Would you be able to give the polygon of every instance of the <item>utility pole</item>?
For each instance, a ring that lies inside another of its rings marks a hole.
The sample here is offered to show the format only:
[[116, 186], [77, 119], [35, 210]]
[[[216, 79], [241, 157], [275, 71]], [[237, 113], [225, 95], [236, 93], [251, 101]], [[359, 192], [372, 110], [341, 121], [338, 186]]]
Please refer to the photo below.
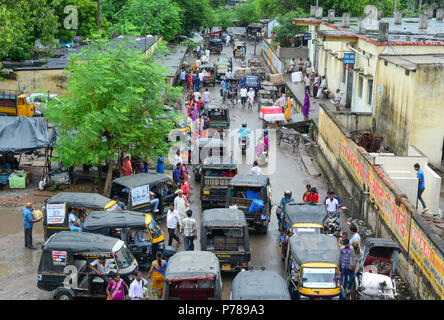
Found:
[[147, 42], [146, 44], [147, 38], [147, 34], [146, 30], [147, 22], [147, 17], [146, 10], [144, 10], [144, 54], [146, 54], [147, 48]]
[[97, 11], [98, 9], [97, 17], [98, 21], [97, 22], [98, 30], [100, 33], [101, 29], [101, 0], [97, 0]]

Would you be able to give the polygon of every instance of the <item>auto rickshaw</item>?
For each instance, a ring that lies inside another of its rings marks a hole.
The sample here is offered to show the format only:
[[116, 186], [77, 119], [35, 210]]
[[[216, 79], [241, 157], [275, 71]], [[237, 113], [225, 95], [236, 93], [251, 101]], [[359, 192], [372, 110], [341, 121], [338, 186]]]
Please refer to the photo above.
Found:
[[37, 287], [42, 290], [50, 291], [54, 291], [54, 299], [59, 300], [71, 300], [75, 298], [86, 298], [107, 299], [106, 288], [108, 281], [107, 277], [97, 275], [88, 268], [88, 264], [102, 255], [109, 259], [114, 259], [110, 265], [111, 271], [118, 273], [128, 286], [134, 280], [138, 267], [136, 260], [123, 241], [115, 238], [92, 233], [80, 232], [63, 231], [52, 235], [42, 246], [42, 252], [38, 269], [38, 276]]
[[218, 38], [213, 38], [209, 40], [208, 47], [208, 51], [209, 49], [211, 53], [216, 53], [220, 54], [222, 52], [223, 48], [223, 46], [222, 39]]
[[[123, 240], [132, 253], [137, 259], [140, 269], [150, 270], [151, 263], [156, 257], [156, 253], [160, 251], [167, 258], [175, 253], [176, 250], [170, 246], [165, 246], [164, 235], [161, 229], [153, 219], [152, 215], [134, 211], [114, 211], [108, 212], [100, 211], [96, 211], [90, 213], [85, 220], [82, 231], [110, 236], [118, 237]], [[151, 248], [137, 246], [134, 240], [136, 233], [140, 230], [144, 231], [149, 236], [144, 239], [149, 242]]]
[[226, 74], [228, 73], [228, 69], [230, 68], [229, 63], [225, 61], [216, 61], [214, 65], [215, 66], [216, 74], [216, 79], [219, 83], [220, 82], [224, 79]]
[[210, 86], [210, 85], [214, 87], [216, 84], [216, 71], [214, 66], [207, 64], [203, 64], [205, 65], [201, 65], [200, 68], [202, 70], [207, 70], [205, 71], [209, 74], [206, 76], [204, 76], [203, 81], [203, 86], [207, 86], [206, 87]]
[[173, 111], [168, 111], [163, 114], [158, 118], [163, 119], [170, 119], [173, 121], [174, 125], [174, 129], [178, 130], [182, 132], [185, 132], [189, 134], [191, 130], [190, 124], [189, 124], [185, 115], [180, 114]]
[[396, 287], [396, 283], [392, 276], [395, 271], [399, 261], [399, 257], [401, 249], [397, 242], [390, 239], [378, 238], [366, 238], [364, 244], [363, 254], [358, 267], [359, 271], [355, 273], [355, 280], [352, 286], [351, 294], [351, 298], [355, 299], [370, 300], [395, 300], [397, 295]]
[[238, 273], [233, 280], [230, 295], [230, 300], [291, 300], [285, 280], [277, 273], [273, 271], [261, 270], [250, 270], [248, 271], [243, 271]]
[[293, 299], [306, 300], [322, 300], [339, 299], [341, 290], [340, 277], [340, 251], [337, 238], [323, 234], [316, 234], [308, 233], [306, 234], [295, 234], [290, 237], [287, 252], [287, 257], [285, 261], [285, 271], [290, 295]]
[[201, 175], [200, 199], [202, 208], [213, 208], [219, 206], [224, 207], [227, 188], [229, 182], [238, 172], [237, 164], [234, 163], [232, 159], [225, 161], [222, 159], [219, 161], [210, 161], [202, 164]]
[[283, 208], [282, 216], [283, 216], [279, 229], [281, 233], [280, 237], [282, 258], [285, 259], [287, 251], [288, 239], [294, 234], [298, 235], [307, 233], [314, 234], [323, 234], [325, 226], [329, 217], [326, 208], [315, 203], [300, 203], [292, 202], [286, 204]]
[[224, 151], [223, 142], [221, 139], [213, 138], [198, 138], [193, 145], [194, 150], [192, 158], [193, 163], [198, 163], [193, 167], [193, 171], [195, 178], [196, 183], [201, 181], [202, 165], [205, 162], [209, 161], [213, 156], [218, 158], [224, 155]]
[[258, 93], [261, 88], [261, 83], [260, 76], [256, 74], [247, 74], [240, 82], [240, 87], [246, 87], [246, 88], [248, 92], [251, 87], [255, 92], [255, 96], [258, 96]]
[[230, 128], [230, 118], [229, 109], [226, 105], [212, 103], [204, 106], [204, 112], [209, 118], [209, 129], [215, 129], [219, 131]]
[[103, 211], [120, 210], [120, 208], [115, 201], [96, 193], [66, 192], [61, 192], [47, 200], [43, 209], [43, 221], [44, 239], [47, 240], [52, 235], [61, 231], [69, 231], [68, 220], [68, 209], [72, 208], [73, 211], [79, 218], [83, 222], [87, 214], [92, 211], [102, 210]]
[[[167, 207], [169, 203], [173, 202], [176, 196], [175, 192], [179, 189], [170, 176], [157, 173], [139, 173], [133, 175], [120, 177], [113, 180], [111, 186], [110, 197], [118, 196], [119, 200], [125, 203], [128, 210], [137, 211], [146, 213], [150, 212], [157, 222], [163, 220], [166, 216]], [[150, 192], [154, 193], [157, 199], [159, 199], [158, 212], [154, 212], [150, 204]]]
[[248, 264], [250, 260], [250, 251], [248, 229], [244, 213], [240, 210], [236, 209], [220, 208], [203, 210], [201, 224], [201, 249], [207, 251], [214, 253], [218, 258], [221, 266], [221, 271], [239, 271], [242, 269], [248, 269]]
[[240, 58], [243, 60], [245, 59], [246, 53], [246, 43], [243, 41], [241, 41], [235, 40], [233, 44], [234, 58]]
[[262, 175], [238, 174], [232, 178], [228, 185], [225, 207], [228, 208], [235, 205], [244, 212], [249, 227], [267, 234], [271, 213], [271, 184], [268, 176]]
[[259, 33], [259, 35], [262, 31], [262, 25], [257, 23], [252, 23], [248, 25], [246, 31], [248, 40], [252, 40], [257, 41], [255, 40], [260, 40], [260, 37], [257, 37], [257, 33]]
[[219, 261], [215, 254], [207, 251], [182, 251], [172, 256], [168, 263], [165, 274], [165, 282], [162, 300], [222, 300], [222, 282]]

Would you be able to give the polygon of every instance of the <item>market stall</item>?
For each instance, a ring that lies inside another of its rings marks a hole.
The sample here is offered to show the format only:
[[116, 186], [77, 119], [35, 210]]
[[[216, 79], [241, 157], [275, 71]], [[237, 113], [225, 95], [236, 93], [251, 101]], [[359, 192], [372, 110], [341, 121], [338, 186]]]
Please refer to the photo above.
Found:
[[48, 167], [49, 159], [48, 150], [50, 143], [46, 121], [43, 117], [15, 117], [5, 116], [0, 118], [0, 187], [7, 185], [12, 189], [19, 188], [24, 189], [30, 183], [32, 176], [32, 172], [25, 170], [19, 170], [20, 163], [23, 154], [38, 154], [38, 150], [45, 149], [45, 164], [44, 169], [46, 174]]

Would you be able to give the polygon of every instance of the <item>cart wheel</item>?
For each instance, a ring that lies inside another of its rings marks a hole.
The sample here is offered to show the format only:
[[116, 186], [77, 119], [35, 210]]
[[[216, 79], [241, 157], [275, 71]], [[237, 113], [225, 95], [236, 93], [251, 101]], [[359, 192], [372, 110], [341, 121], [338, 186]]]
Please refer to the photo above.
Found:
[[55, 295], [54, 300], [73, 300], [73, 298], [71, 294], [66, 291], [63, 291], [59, 292]]

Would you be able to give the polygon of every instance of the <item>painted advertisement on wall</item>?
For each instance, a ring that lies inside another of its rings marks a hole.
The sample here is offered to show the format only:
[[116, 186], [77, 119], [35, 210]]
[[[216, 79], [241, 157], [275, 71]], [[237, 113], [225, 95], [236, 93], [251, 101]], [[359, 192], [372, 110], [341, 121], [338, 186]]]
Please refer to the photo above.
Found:
[[379, 210], [379, 213], [405, 250], [408, 251], [408, 241], [411, 217], [410, 214], [403, 205], [397, 205], [395, 196], [374, 170], [371, 164], [360, 155], [358, 150], [354, 143], [341, 134], [340, 149], [340, 160], [358, 183], [362, 186], [367, 186], [370, 194], [369, 198], [374, 201]]
[[270, 62], [274, 67], [275, 68], [277, 73], [282, 73], [282, 64], [280, 60], [279, 60], [277, 56], [274, 52], [270, 45], [264, 40], [263, 43], [263, 48], [262, 46], [263, 53]]
[[444, 298], [444, 260], [442, 255], [432, 243], [414, 220], [412, 222], [410, 240], [410, 250], [409, 252], [431, 283], [433, 287], [443, 300]]

